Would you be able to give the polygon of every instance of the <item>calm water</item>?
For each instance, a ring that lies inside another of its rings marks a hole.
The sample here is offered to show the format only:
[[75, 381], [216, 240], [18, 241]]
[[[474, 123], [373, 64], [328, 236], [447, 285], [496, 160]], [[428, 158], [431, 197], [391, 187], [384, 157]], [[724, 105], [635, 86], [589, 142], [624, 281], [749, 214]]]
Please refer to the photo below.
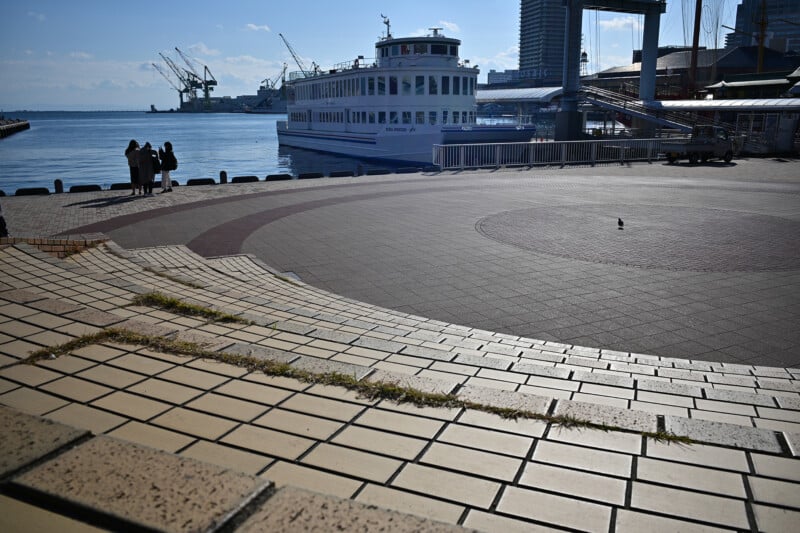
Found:
[[230, 178], [239, 175], [255, 175], [262, 179], [268, 174], [318, 172], [328, 173], [332, 171], [380, 168], [392, 168], [389, 164], [364, 162], [356, 159], [277, 146], [276, 121], [285, 119], [285, 115], [235, 114], [152, 114], [141, 112], [5, 112], [6, 117], [30, 120], [31, 129], [0, 140], [0, 189], [9, 195], [21, 187], [46, 187], [54, 192], [54, 179], [61, 179], [66, 190], [73, 184], [98, 184], [107, 189], [112, 183], [129, 183], [129, 173], [124, 152], [130, 139], [135, 139], [142, 145], [148, 141], [156, 148], [166, 141], [172, 142], [179, 164], [178, 170], [172, 173], [172, 178], [182, 184], [193, 178], [213, 178], [218, 182], [220, 170], [225, 170]]

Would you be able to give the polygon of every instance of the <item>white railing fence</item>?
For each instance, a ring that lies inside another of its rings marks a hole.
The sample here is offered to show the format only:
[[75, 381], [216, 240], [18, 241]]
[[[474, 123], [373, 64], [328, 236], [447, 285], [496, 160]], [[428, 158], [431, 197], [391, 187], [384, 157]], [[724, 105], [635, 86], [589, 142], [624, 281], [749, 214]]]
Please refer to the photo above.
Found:
[[622, 164], [633, 161], [649, 161], [658, 160], [661, 155], [661, 139], [620, 139], [550, 142], [433, 145], [433, 164], [444, 170], [475, 168], [495, 168], [517, 166], [557, 165], [562, 166], [577, 164], [593, 166], [600, 163], [618, 163]]

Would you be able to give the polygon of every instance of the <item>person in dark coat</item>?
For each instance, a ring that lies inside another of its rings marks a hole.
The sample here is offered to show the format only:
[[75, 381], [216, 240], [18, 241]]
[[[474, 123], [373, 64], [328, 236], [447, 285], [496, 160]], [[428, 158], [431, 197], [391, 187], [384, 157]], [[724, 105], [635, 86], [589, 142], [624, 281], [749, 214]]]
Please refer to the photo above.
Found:
[[138, 158], [139, 146], [137, 141], [132, 139], [125, 151], [125, 155], [127, 159], [130, 173], [131, 189], [132, 190], [131, 195], [136, 195], [137, 186], [141, 194], [141, 186], [139, 185], [138, 174]]
[[144, 146], [139, 150], [138, 159], [138, 165], [139, 183], [142, 187], [145, 195], [151, 196], [152, 194], [154, 178], [155, 176], [152, 158], [157, 155], [149, 142], [146, 142]]
[[173, 152], [173, 148], [171, 142], [168, 141], [164, 143], [163, 149], [160, 148], [158, 152], [161, 163], [161, 193], [172, 192], [170, 172], [177, 169], [177, 160]]

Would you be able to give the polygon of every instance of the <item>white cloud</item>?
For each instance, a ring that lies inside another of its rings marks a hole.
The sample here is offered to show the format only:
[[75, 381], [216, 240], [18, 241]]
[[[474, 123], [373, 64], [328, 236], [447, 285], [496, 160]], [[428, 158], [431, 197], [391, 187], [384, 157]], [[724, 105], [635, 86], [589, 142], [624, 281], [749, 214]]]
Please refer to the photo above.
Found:
[[615, 17], [611, 19], [597, 21], [600, 28], [604, 30], [617, 31], [633, 29], [639, 32], [642, 28], [642, 24], [638, 18], [629, 16], [625, 17]]
[[27, 15], [39, 21], [40, 22], [44, 22], [42, 21], [46, 20], [46, 16], [44, 14], [37, 12], [33, 11], [29, 11], [28, 10]]
[[517, 69], [519, 64], [519, 48], [517, 44], [505, 50], [499, 52], [493, 56], [465, 58], [470, 60], [472, 66], [479, 66], [481, 71], [482, 77], [492, 69], [500, 71]]
[[85, 52], [79, 51], [74, 51], [76, 52], [71, 52], [69, 55], [70, 57], [76, 59], [85, 60], [92, 59], [93, 55]]
[[439, 25], [445, 29], [446, 31], [454, 33], [458, 33], [460, 32], [460, 28], [459, 27], [456, 23], [445, 21], [439, 21]]
[[271, 30], [269, 26], [265, 25], [258, 25], [250, 23], [248, 23], [245, 27], [249, 30], [254, 31], [258, 31], [271, 32]]
[[34, 51], [30, 49], [26, 49], [25, 51], [24, 49], [24, 54], [28, 56], [30, 56], [34, 55]]
[[220, 51], [215, 49], [208, 48], [205, 44], [201, 42], [189, 46], [188, 49], [192, 54], [207, 56], [216, 56], [220, 55]]

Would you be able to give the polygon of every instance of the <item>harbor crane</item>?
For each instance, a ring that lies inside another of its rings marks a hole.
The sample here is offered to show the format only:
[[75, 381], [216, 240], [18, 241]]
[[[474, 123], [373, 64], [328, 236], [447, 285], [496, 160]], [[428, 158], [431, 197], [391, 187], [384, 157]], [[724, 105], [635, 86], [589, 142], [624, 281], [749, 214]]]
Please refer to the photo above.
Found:
[[218, 83], [213, 75], [207, 65], [203, 65], [203, 77], [201, 78], [189, 57], [184, 54], [179, 48], [175, 47], [175, 49], [189, 68], [192, 74], [199, 84], [203, 91], [205, 107], [210, 107], [210, 93]]
[[267, 78], [263, 80], [260, 85], [260, 89], [278, 89], [277, 85], [279, 80], [283, 83], [285, 80], [285, 74], [288, 67], [288, 63], [283, 63], [283, 67], [280, 73], [274, 78]]
[[201, 87], [201, 85], [196, 77], [192, 73], [178, 67], [171, 58], [159, 52], [160, 56], [177, 77], [183, 86], [182, 93], [188, 95], [190, 102], [196, 102], [197, 97], [196, 90]]
[[172, 79], [168, 76], [163, 67], [155, 63], [151, 63], [155, 70], [159, 72], [167, 81], [172, 88], [178, 92], [179, 96], [180, 106], [182, 106], [184, 101], [183, 97], [184, 93], [184, 90], [176, 85]]
[[282, 40], [295, 61], [301, 72], [303, 77], [310, 77], [318, 69], [318, 65], [314, 62], [312, 62], [312, 70], [310, 71], [307, 69], [293, 48], [284, 36], [279, 32], [279, 36]]

